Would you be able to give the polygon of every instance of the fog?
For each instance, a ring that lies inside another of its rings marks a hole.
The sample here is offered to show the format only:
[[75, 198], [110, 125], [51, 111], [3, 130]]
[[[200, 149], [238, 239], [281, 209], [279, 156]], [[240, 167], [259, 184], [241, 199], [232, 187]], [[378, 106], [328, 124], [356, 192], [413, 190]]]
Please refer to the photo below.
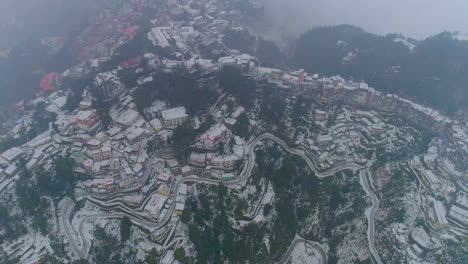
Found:
[[382, 34], [393, 33], [401, 33], [409, 37], [422, 38], [444, 31], [457, 31], [468, 32], [468, 0], [266, 0], [267, 22], [272, 23], [279, 32], [290, 32], [297, 35], [311, 27], [323, 25], [350, 24], [359, 26], [370, 32]]
[[76, 29], [96, 10], [98, 10], [103, 2], [110, 2], [113, 0], [19, 0], [0, 0], [0, 50], [3, 48], [9, 48], [21, 41], [27, 40], [31, 38], [36, 38], [48, 36], [65, 36], [71, 31]]

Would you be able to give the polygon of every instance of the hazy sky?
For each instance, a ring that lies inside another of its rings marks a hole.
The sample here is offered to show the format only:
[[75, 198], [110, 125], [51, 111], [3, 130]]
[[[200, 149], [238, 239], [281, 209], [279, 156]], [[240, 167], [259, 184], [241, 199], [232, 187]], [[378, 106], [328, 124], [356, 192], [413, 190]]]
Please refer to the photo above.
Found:
[[297, 32], [301, 32], [308, 28], [319, 25], [350, 24], [356, 25], [375, 33], [398, 33], [417, 38], [423, 38], [445, 30], [468, 32], [468, 0], [266, 0], [268, 13], [277, 20], [277, 26], [281, 28], [289, 27]]

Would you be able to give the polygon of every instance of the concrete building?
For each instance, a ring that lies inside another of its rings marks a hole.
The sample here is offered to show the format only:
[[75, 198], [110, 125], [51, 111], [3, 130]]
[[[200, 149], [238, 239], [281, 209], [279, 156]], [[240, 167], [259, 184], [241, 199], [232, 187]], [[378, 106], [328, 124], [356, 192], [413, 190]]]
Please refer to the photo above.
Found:
[[170, 45], [168, 39], [170, 39], [170, 35], [166, 32], [171, 29], [168, 27], [155, 27], [149, 32], [147, 36], [150, 41], [152, 41], [153, 45], [163, 47], [169, 47]]
[[161, 131], [163, 127], [161, 121], [158, 119], [156, 118], [150, 121], [150, 125], [152, 126], [155, 131], [155, 132], [159, 132]]
[[319, 145], [322, 146], [327, 145], [333, 142], [333, 138], [329, 135], [319, 135], [317, 139]]
[[433, 203], [433, 207], [435, 215], [434, 216], [435, 220], [433, 223], [434, 226], [438, 228], [447, 228], [448, 226], [448, 222], [446, 218], [446, 211], [444, 206], [442, 202], [437, 200], [434, 200]]
[[23, 152], [22, 150], [16, 147], [12, 147], [14, 148], [11, 148], [1, 154], [1, 157], [6, 160], [6, 161], [11, 163], [12, 162], [16, 160]]
[[314, 113], [314, 117], [316, 121], [326, 121], [327, 119], [327, 113], [325, 111], [319, 110], [315, 110]]
[[81, 110], [83, 111], [79, 111], [75, 118], [75, 123], [80, 129], [87, 130], [91, 129], [99, 120], [99, 118], [96, 113], [95, 110]]
[[66, 70], [63, 74], [63, 77], [66, 78], [75, 79], [79, 79], [83, 77], [86, 73], [85, 67], [82, 65], [78, 65]]
[[119, 79], [114, 73], [110, 72], [104, 72], [106, 73], [101, 73], [97, 75], [94, 81], [95, 88], [96, 88], [99, 94], [102, 98], [104, 102], [109, 102], [116, 98], [117, 97], [123, 92], [124, 88], [123, 84], [121, 83]]
[[113, 111], [111, 112], [111, 116], [114, 122], [121, 127], [127, 127], [132, 125], [138, 121], [140, 117], [139, 113], [135, 110], [131, 108], [128, 108], [120, 111]]
[[219, 143], [224, 139], [228, 131], [225, 125], [221, 124], [216, 124], [207, 131], [202, 135], [199, 138], [198, 143], [195, 145], [204, 148], [216, 148]]
[[166, 202], [168, 198], [167, 196], [162, 195], [158, 193], [154, 193], [156, 194], [153, 194], [150, 200], [147, 204], [144, 209], [151, 217], [156, 218], [158, 217]]
[[185, 121], [188, 120], [189, 116], [187, 115], [185, 107], [175, 107], [177, 108], [173, 108], [161, 111], [161, 115], [164, 127], [176, 127], [180, 125]]
[[436, 186], [440, 186], [441, 182], [439, 178], [430, 170], [425, 170], [425, 172], [424, 174], [426, 179], [431, 186], [431, 188], [435, 188]]
[[145, 134], [145, 129], [139, 127], [137, 128], [130, 127], [132, 128], [127, 129], [126, 133], [125, 135], [129, 143], [133, 145], [139, 141]]
[[13, 176], [17, 173], [19, 172], [20, 168], [15, 165], [16, 164], [11, 164], [11, 165], [7, 167], [4, 171], [4, 173], [8, 176]]
[[206, 166], [207, 159], [207, 155], [206, 153], [202, 153], [192, 152], [189, 157], [189, 161], [188, 159], [189, 164], [196, 167], [200, 167], [202, 168]]
[[177, 196], [176, 199], [176, 204], [175, 211], [179, 214], [181, 214], [183, 211], [185, 207], [185, 201], [187, 197], [187, 185], [185, 184], [181, 184], [178, 190]]
[[455, 203], [459, 205], [468, 209], [468, 193], [465, 192], [460, 190], [460, 191], [457, 192], [455, 199]]
[[464, 227], [468, 227], [468, 210], [456, 205], [452, 205], [449, 212], [448, 217], [450, 219], [464, 226]]

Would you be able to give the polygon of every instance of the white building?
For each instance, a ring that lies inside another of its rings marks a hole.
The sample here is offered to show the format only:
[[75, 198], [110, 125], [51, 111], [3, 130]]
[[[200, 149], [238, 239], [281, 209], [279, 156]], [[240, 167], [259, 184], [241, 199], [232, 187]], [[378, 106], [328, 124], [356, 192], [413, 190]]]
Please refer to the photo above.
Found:
[[175, 107], [177, 108], [173, 108], [161, 111], [161, 116], [163, 121], [163, 125], [166, 127], [175, 127], [180, 125], [190, 117], [187, 115], [185, 107]]
[[146, 131], [142, 128], [136, 128], [130, 127], [132, 128], [127, 129], [126, 134], [127, 135], [125, 135], [129, 143], [133, 144], [132, 145], [138, 142], [144, 135]]
[[165, 168], [167, 169], [165, 169], [159, 174], [157, 178], [159, 182], [160, 181], [161, 181], [165, 183], [169, 182], [170, 178], [171, 180], [172, 174], [170, 170], [170, 169]]
[[206, 165], [207, 159], [207, 155], [206, 153], [202, 153], [192, 152], [189, 157], [189, 164], [196, 167], [205, 167]]
[[235, 111], [231, 114], [231, 118], [236, 119], [238, 119], [241, 114], [245, 112], [245, 111], [244, 107], [240, 106], [238, 107], [237, 107]]
[[111, 112], [111, 116], [114, 122], [115, 122], [119, 125], [124, 127], [134, 125], [132, 124], [136, 123], [140, 116], [140, 115], [136, 110], [129, 108], [122, 111], [113, 111]]
[[158, 119], [156, 118], [152, 120], [151, 119], [150, 124], [156, 132], [157, 132], [161, 131], [163, 127], [161, 121]]
[[166, 32], [171, 29], [168, 27], [155, 27], [149, 32], [147, 36], [150, 41], [152, 41], [153, 45], [163, 47], [169, 47], [170, 45], [168, 39], [170, 39], [170, 35]]
[[147, 204], [144, 209], [148, 214], [154, 218], [156, 218], [158, 217], [166, 202], [168, 198], [168, 197], [158, 193], [154, 193], [156, 194], [153, 194], [150, 200]]
[[109, 102], [111, 101], [121, 94], [121, 93], [124, 89], [123, 85], [115, 74], [111, 72], [107, 72], [103, 73], [99, 73], [96, 77], [94, 81], [94, 84], [97, 90], [102, 97], [104, 102]]
[[444, 228], [448, 227], [448, 222], [446, 218], [446, 211], [444, 206], [442, 202], [434, 199], [433, 204], [435, 215], [435, 220], [434, 225], [439, 228]]
[[182, 213], [185, 207], [185, 202], [187, 195], [187, 185], [185, 184], [181, 184], [178, 190], [178, 193], [176, 198], [176, 202], [175, 211], [179, 213]]
[[318, 140], [318, 144], [321, 145], [325, 145], [329, 144], [333, 142], [333, 138], [329, 135], [319, 135], [317, 139]]
[[458, 223], [464, 225], [462, 226], [468, 227], [468, 211], [456, 205], [452, 205], [448, 215], [449, 218]]
[[19, 170], [19, 169], [15, 164], [11, 164], [10, 166], [5, 169], [4, 173], [8, 176], [12, 176], [16, 174]]
[[314, 115], [316, 121], [326, 121], [327, 117], [327, 113], [325, 111], [319, 110], [315, 110]]
[[221, 141], [225, 138], [227, 131], [227, 129], [225, 125], [221, 124], [216, 124], [213, 126], [207, 131], [202, 135], [201, 135], [199, 139], [199, 143], [203, 146], [210, 147], [210, 148], [214, 147]]
[[26, 164], [26, 169], [29, 171], [33, 170], [37, 167], [38, 163], [38, 160], [36, 159], [33, 159], [29, 160]]
[[459, 191], [456, 196], [455, 202], [460, 205], [465, 207], [468, 208], [468, 193], [462, 192], [464, 191]]
[[424, 173], [428, 182], [430, 183], [431, 187], [433, 187], [433, 185], [440, 185], [441, 183], [440, 179], [430, 170], [425, 170], [425, 173]]
[[1, 157], [7, 161], [8, 162], [12, 162], [16, 160], [23, 152], [22, 150], [16, 147], [13, 147], [6, 151], [1, 154]]

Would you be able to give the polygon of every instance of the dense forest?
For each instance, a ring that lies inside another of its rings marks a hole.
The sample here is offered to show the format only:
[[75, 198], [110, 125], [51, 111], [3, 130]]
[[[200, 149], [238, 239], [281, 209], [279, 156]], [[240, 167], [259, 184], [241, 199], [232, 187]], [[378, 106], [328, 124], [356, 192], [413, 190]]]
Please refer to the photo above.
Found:
[[327, 27], [321, 27], [310, 30], [298, 38], [291, 62], [292, 66], [304, 68], [311, 73], [317, 73], [329, 76], [338, 74], [346, 78], [352, 78], [365, 81], [379, 90], [409, 97], [451, 113], [462, 107], [467, 107], [468, 91], [468, 43], [458, 40], [452, 33], [444, 32], [421, 41], [409, 40], [415, 47], [410, 48], [404, 44], [394, 40], [403, 37], [395, 34], [390, 34], [385, 36], [375, 35], [353, 26], [346, 25]]

